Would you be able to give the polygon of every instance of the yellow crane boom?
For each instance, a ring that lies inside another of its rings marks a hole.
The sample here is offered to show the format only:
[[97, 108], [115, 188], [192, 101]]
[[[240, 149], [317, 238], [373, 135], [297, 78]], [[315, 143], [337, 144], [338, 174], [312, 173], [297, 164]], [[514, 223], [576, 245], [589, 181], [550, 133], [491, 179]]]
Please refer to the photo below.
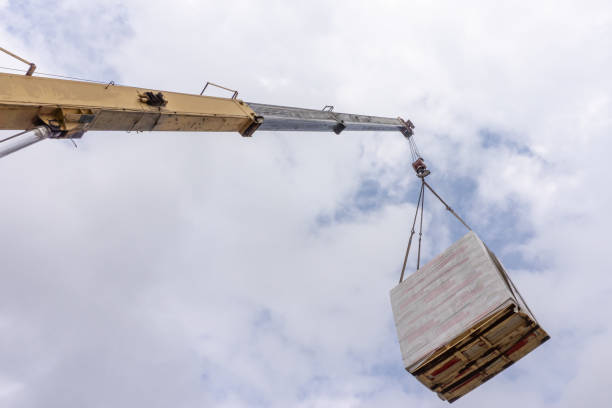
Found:
[[332, 107], [322, 110], [307, 109], [245, 102], [236, 98], [237, 91], [229, 98], [171, 92], [126, 86], [60, 79], [35, 76], [0, 73], [0, 129], [25, 130], [22, 133], [0, 140], [0, 158], [44, 138], [80, 138], [87, 130], [118, 131], [150, 131], [237, 132], [244, 136], [250, 136], [257, 130], [306, 131], [332, 131], [338, 134], [343, 130], [400, 131], [409, 138], [414, 127], [411, 122], [402, 119], [340, 113], [334, 112]]
[[10, 74], [0, 74], [0, 129], [26, 129], [40, 122], [65, 133], [68, 137], [88, 130], [159, 131], [235, 131], [245, 135], [251, 134], [257, 123], [256, 114], [242, 100], [168, 92], [162, 92], [125, 86], [107, 85], [95, 83]]

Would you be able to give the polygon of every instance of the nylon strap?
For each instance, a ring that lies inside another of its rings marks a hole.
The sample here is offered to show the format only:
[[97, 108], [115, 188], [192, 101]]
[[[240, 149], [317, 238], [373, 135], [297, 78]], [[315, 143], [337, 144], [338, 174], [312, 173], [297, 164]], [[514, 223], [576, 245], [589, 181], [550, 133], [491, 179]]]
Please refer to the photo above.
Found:
[[424, 179], [423, 180], [423, 184], [437, 197], [446, 208], [446, 209], [454, 215], [467, 229], [471, 231], [472, 230], [460, 216], [440, 197]]
[[415, 229], [416, 221], [419, 209], [419, 204], [421, 203], [424, 193], [424, 186], [423, 182], [420, 189], [419, 196], [417, 202], [416, 209], [413, 221], [411, 232], [408, 243], [406, 251], [400, 278], [399, 282], [400, 284], [403, 280], [408, 257], [411, 247], [412, 240], [415, 233]]
[[463, 219], [451, 208], [429, 184], [425, 181], [424, 177], [420, 177], [422, 182], [417, 202], [410, 235], [404, 259], [401, 273], [399, 283], [403, 281], [408, 258], [410, 251], [413, 238], [415, 231], [416, 221], [420, 211], [419, 239], [418, 243], [417, 264], [417, 271], [420, 267], [420, 262], [422, 234], [423, 220], [424, 205], [425, 187], [427, 187], [444, 206], [452, 214], [469, 230], [471, 231], [471, 229]]

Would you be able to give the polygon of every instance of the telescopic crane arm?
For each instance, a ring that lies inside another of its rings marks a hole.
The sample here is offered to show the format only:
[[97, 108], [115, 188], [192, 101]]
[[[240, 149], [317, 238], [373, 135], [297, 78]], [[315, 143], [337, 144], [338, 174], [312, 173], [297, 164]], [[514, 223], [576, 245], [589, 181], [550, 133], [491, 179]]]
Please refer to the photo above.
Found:
[[45, 138], [80, 138], [87, 130], [118, 131], [154, 131], [237, 132], [246, 137], [252, 136], [255, 131], [332, 131], [338, 134], [344, 130], [355, 131], [399, 131], [410, 139], [414, 127], [411, 122], [402, 119], [360, 115], [333, 112], [332, 109], [316, 110], [245, 102], [236, 98], [237, 92], [230, 98], [226, 98], [162, 91], [117, 85], [113, 83], [105, 84], [0, 73], [0, 129], [26, 131], [0, 141], [0, 157], [4, 156]]

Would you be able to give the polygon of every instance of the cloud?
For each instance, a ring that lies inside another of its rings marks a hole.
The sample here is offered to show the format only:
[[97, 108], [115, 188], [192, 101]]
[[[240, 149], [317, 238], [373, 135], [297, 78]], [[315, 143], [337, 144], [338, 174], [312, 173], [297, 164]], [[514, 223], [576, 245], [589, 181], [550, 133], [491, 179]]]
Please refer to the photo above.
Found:
[[[295, 406], [445, 406], [403, 370], [387, 295], [398, 277], [417, 192], [406, 144], [400, 134], [290, 134], [256, 133], [252, 140], [232, 134], [135, 134], [91, 132], [75, 148], [59, 140], [40, 143], [0, 161], [3, 265], [0, 295], [0, 401], [7, 406]], [[611, 124], [609, 39], [612, 11], [605, 2], [512, 4], [400, 2], [289, 3], [147, 2], [109, 3], [0, 3], [3, 45], [52, 72], [184, 92], [198, 92], [207, 79], [238, 89], [244, 100], [318, 108], [332, 103], [338, 111], [408, 117], [417, 124], [417, 141], [433, 171], [430, 182], [502, 257], [522, 294], [553, 340], [454, 405], [549, 406], [601, 405], [607, 378], [600, 370], [611, 338], [606, 314], [611, 289], [605, 245], [609, 225], [610, 190], [606, 183]], [[445, 248], [463, 232], [440, 206], [428, 195], [424, 255], [427, 259]]]

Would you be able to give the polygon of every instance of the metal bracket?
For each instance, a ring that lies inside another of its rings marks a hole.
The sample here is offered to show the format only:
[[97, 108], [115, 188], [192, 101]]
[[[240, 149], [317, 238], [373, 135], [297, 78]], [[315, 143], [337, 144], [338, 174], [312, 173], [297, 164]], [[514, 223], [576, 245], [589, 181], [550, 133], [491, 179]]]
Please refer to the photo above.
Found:
[[5, 49], [1, 47], [0, 46], [0, 51], [1, 51], [28, 65], [29, 65], [29, 67], [25, 75], [28, 76], [32, 76], [36, 68], [35, 64], [28, 61]]
[[42, 108], [38, 115], [38, 119], [54, 131], [54, 135], [50, 138], [80, 138], [90, 128], [97, 118], [99, 111], [90, 109], [58, 108], [50, 110]]
[[204, 87], [200, 93], [200, 96], [202, 96], [208, 86], [209, 85], [217, 87], [228, 91], [233, 92], [232, 98], [230, 99], [236, 99], [238, 95], [238, 91], [210, 82], [207, 81], [207, 82]]
[[346, 125], [344, 123], [344, 121], [339, 121], [333, 128], [334, 133], [338, 135], [346, 128]]
[[339, 135], [346, 127], [343, 120], [338, 119], [336, 114], [334, 112], [333, 114], [334, 106], [332, 105], [325, 105], [322, 110], [324, 112], [328, 112], [332, 113], [332, 115], [337, 122], [336, 126], [335, 124], [332, 129], [335, 134]]
[[252, 137], [253, 133], [263, 124], [264, 120], [265, 119], [261, 116], [255, 116], [253, 122], [247, 126], [247, 128], [240, 133], [244, 137]]
[[398, 120], [400, 120], [404, 126], [404, 127], [401, 131], [403, 135], [407, 138], [409, 138], [414, 134], [413, 130], [415, 127], [413, 123], [409, 120], [404, 120], [400, 117], [398, 117]]
[[157, 107], [163, 107], [167, 105], [168, 101], [164, 97], [163, 93], [159, 92], [155, 93], [151, 91], [147, 91], [138, 95], [141, 103], [144, 103], [150, 106]]

